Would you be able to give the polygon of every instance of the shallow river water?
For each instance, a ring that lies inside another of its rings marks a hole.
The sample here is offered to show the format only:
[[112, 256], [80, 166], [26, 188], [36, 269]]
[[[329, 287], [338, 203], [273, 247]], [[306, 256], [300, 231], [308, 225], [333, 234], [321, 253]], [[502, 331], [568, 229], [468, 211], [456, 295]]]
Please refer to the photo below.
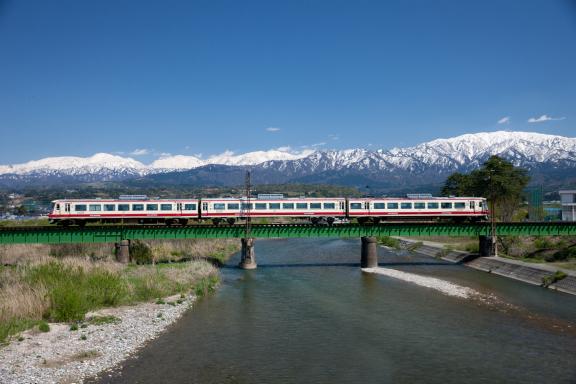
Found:
[[576, 297], [552, 291], [410, 253], [379, 248], [379, 266], [425, 276], [434, 277], [473, 289], [479, 295], [468, 298], [454, 297], [440, 291], [388, 276], [364, 273], [359, 268], [360, 241], [336, 239], [256, 240], [257, 271], [245, 271], [235, 268], [239, 258], [237, 254], [223, 270], [223, 285], [216, 293], [202, 300], [162, 337], [152, 342], [139, 354], [125, 363], [118, 372], [100, 378], [99, 383], [544, 383], [576, 383]]

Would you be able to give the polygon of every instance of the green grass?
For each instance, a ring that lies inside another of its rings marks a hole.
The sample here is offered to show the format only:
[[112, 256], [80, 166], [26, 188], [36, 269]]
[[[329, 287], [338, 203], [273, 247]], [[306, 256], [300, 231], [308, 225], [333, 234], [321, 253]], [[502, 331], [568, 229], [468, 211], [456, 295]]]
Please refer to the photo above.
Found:
[[[53, 260], [44, 264], [33, 264], [16, 268], [2, 268], [1, 274], [10, 274], [10, 281], [18, 281], [32, 292], [37, 288], [42, 287], [41, 300], [47, 301], [43, 309], [34, 312], [29, 309], [21, 315], [4, 313], [0, 314], [0, 342], [5, 341], [9, 336], [38, 325], [43, 327], [42, 321], [75, 323], [69, 329], [77, 331], [79, 322], [81, 327], [85, 326], [84, 320], [87, 312], [101, 308], [157, 300], [163, 303], [161, 298], [176, 295], [185, 297], [190, 291], [202, 296], [213, 291], [219, 281], [216, 269], [206, 261], [198, 261], [169, 264], [134, 266], [121, 266], [117, 264], [102, 264], [85, 261], [68, 262], [57, 260]], [[103, 324], [120, 320], [112, 316], [95, 316], [86, 321], [90, 324]], [[9, 303], [0, 303], [0, 308], [20, 308], [23, 301], [16, 296], [12, 296]], [[177, 301], [172, 301], [170, 305], [176, 305]]]
[[47, 322], [43, 321], [41, 321], [38, 325], [38, 329], [42, 332], [49, 332], [50, 330], [49, 324]]
[[22, 319], [13, 319], [6, 322], [0, 323], [0, 344], [4, 344], [9, 336], [12, 335], [17, 334], [23, 331], [34, 327], [40, 324], [41, 322], [40, 320]]
[[400, 242], [398, 239], [387, 236], [378, 236], [377, 239], [378, 243], [391, 248], [399, 249], [400, 247]]

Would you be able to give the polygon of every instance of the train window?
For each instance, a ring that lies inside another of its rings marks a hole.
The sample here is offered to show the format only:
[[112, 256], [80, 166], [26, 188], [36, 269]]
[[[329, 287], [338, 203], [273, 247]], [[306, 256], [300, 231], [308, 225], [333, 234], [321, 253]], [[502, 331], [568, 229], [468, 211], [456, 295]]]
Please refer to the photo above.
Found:
[[385, 203], [374, 203], [374, 209], [385, 209]]
[[56, 204], [55, 208], [58, 212], [60, 209], [60, 204]]
[[87, 205], [83, 204], [77, 204], [74, 206], [75, 211], [86, 211], [87, 209]]
[[438, 209], [439, 207], [439, 203], [435, 202], [428, 202], [427, 204], [427, 208], [430, 209]]
[[324, 209], [335, 209], [335, 203], [324, 203], [323, 206]]
[[144, 209], [144, 204], [133, 204], [132, 206], [132, 210], [135, 211], [143, 211]]
[[481, 208], [483, 207], [483, 202], [481, 201], [479, 202], [478, 203], [478, 207]]
[[157, 211], [158, 209], [158, 204], [147, 204], [146, 206], [146, 210], [149, 211]]
[[170, 211], [174, 208], [172, 208], [172, 204], [161, 204], [160, 207], [161, 210], [164, 211]]
[[269, 203], [269, 209], [280, 209], [280, 203]]
[[294, 203], [283, 203], [282, 206], [283, 209], [294, 209]]
[[444, 209], [452, 209], [452, 203], [450, 202], [442, 202], [441, 204], [441, 208]]
[[230, 210], [239, 210], [240, 205], [238, 204], [240, 203], [230, 203], [227, 205], [227, 209]]
[[258, 210], [266, 210], [267, 208], [267, 204], [265, 203], [255, 203], [255, 209]]
[[421, 202], [418, 202], [414, 203], [414, 209], [425, 209], [425, 203]]
[[102, 208], [100, 204], [90, 204], [89, 207], [89, 211], [101, 211], [102, 209]]
[[401, 208], [402, 209], [412, 209], [412, 204], [411, 202], [407, 203], [408, 202], [403, 202], [403, 204], [402, 202], [400, 206]]
[[308, 203], [296, 203], [296, 209], [308, 209]]
[[241, 209], [244, 210], [253, 209], [253, 205], [252, 203], [248, 204], [246, 203], [242, 203], [241, 205]]
[[224, 210], [225, 208], [225, 204], [223, 203], [214, 203], [213, 205], [213, 209], [216, 210]]
[[387, 208], [390, 209], [398, 209], [398, 203], [387, 203]]
[[129, 211], [129, 207], [130, 208], [129, 204], [118, 204], [118, 211]]
[[321, 209], [321, 203], [310, 203], [310, 209]]
[[184, 206], [184, 210], [191, 210], [193, 211], [197, 209], [197, 208], [196, 204], [185, 204]]
[[454, 208], [457, 209], [465, 209], [466, 207], [466, 206], [465, 202], [458, 202], [454, 203]]
[[360, 203], [350, 203], [350, 209], [362, 209], [362, 204]]
[[116, 209], [116, 208], [115, 204], [104, 204], [104, 211], [115, 211]]

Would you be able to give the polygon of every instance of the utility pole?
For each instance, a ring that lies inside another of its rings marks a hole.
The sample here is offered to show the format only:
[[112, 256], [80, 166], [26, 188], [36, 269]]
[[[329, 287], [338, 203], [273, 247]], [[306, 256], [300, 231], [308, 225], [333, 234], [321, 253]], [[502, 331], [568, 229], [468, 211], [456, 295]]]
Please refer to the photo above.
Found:
[[246, 202], [244, 216], [245, 214], [245, 234], [244, 238], [248, 239], [251, 238], [251, 175], [249, 169], [245, 175], [245, 186]]
[[244, 212], [245, 220], [245, 231], [244, 238], [241, 239], [242, 246], [241, 259], [239, 267], [243, 269], [256, 269], [257, 265], [255, 260], [254, 245], [254, 240], [251, 236], [251, 180], [250, 171], [247, 171], [245, 179], [246, 195], [246, 203]]
[[493, 177], [494, 169], [489, 169], [490, 194], [491, 210], [490, 214], [491, 218], [491, 236], [492, 248], [493, 256], [498, 256], [497, 247], [496, 227], [495, 222], [495, 195], [493, 185]]

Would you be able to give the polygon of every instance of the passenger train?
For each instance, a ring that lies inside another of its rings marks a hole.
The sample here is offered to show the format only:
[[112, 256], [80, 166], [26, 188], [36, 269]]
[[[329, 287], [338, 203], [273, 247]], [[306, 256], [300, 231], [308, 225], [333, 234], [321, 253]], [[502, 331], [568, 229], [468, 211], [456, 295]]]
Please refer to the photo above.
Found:
[[122, 196], [118, 199], [70, 199], [54, 200], [49, 219], [51, 223], [61, 225], [77, 225], [82, 226], [88, 223], [156, 224], [177, 225], [186, 225], [190, 223], [210, 220], [216, 225], [223, 223], [232, 225], [239, 220], [248, 217], [254, 218], [281, 217], [305, 219], [313, 224], [330, 224], [355, 219], [360, 223], [375, 223], [391, 221], [479, 221], [486, 220], [489, 214], [486, 199], [474, 197], [435, 197], [418, 195], [401, 198], [345, 198], [341, 197], [323, 198], [284, 198], [280, 195], [259, 196], [258, 198], [218, 198], [184, 199], [150, 199], [145, 196]]

